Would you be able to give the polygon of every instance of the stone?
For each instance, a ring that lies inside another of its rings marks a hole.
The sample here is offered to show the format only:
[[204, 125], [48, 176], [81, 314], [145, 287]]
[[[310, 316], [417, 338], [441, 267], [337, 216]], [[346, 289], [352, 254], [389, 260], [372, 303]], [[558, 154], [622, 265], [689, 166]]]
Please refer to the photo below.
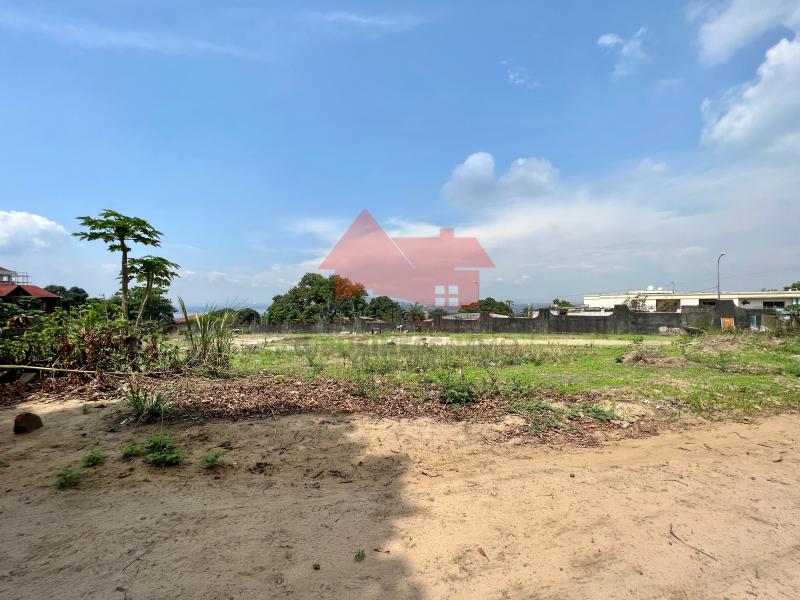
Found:
[[42, 419], [36, 414], [29, 412], [17, 414], [14, 420], [14, 434], [29, 433], [39, 428], [43, 427]]

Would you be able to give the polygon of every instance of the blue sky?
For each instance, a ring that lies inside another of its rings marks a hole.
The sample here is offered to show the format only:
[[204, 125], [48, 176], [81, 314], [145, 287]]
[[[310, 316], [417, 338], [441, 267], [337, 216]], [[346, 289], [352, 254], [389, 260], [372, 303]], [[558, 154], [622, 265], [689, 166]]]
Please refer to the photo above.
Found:
[[272, 2], [0, 2], [0, 265], [30, 272], [38, 284], [81, 285], [94, 294], [114, 292], [117, 265], [99, 244], [81, 244], [65, 235], [76, 228], [75, 216], [111, 208], [147, 218], [166, 234], [161, 254], [183, 265], [183, 275], [173, 290], [194, 304], [227, 302], [264, 304], [314, 267], [361, 209], [366, 207], [392, 233], [428, 235], [444, 225], [480, 237], [498, 267], [483, 274], [482, 293], [523, 302], [656, 285], [702, 290], [714, 286], [716, 254], [726, 251], [724, 288], [763, 288], [800, 280], [797, 237], [800, 131], [800, 1], [794, 0], [694, 2]]

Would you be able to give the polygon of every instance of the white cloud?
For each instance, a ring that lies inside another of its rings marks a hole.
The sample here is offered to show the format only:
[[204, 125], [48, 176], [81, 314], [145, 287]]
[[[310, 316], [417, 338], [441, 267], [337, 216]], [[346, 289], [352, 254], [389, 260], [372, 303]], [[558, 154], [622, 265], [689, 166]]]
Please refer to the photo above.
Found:
[[101, 48], [144, 51], [164, 54], [192, 56], [201, 55], [216, 55], [239, 59], [262, 60], [262, 56], [234, 45], [212, 42], [160, 32], [137, 31], [113, 28], [82, 21], [42, 14], [2, 11], [0, 15], [0, 28], [37, 34], [63, 44], [89, 48]]
[[639, 162], [637, 169], [641, 174], [658, 174], [667, 172], [669, 170], [669, 166], [664, 162], [660, 162], [648, 157], [646, 157]]
[[[68, 234], [64, 228], [54, 221], [42, 216], [23, 211], [0, 211], [0, 251], [14, 254], [32, 250], [47, 249], [65, 240]], [[14, 265], [3, 265], [7, 268], [14, 268]]]
[[533, 78], [526, 67], [516, 64], [512, 60], [508, 59], [500, 62], [506, 69], [506, 78], [509, 84], [516, 87], [520, 87], [528, 89], [535, 89], [543, 87], [537, 79]]
[[765, 32], [780, 26], [797, 31], [800, 27], [800, 4], [795, 0], [730, 0], [723, 3], [708, 3], [690, 5], [689, 19], [702, 21], [699, 32], [700, 56], [701, 62], [710, 66], [724, 62], [734, 54], [737, 50], [754, 41]]
[[333, 243], [337, 241], [346, 230], [350, 223], [345, 219], [335, 218], [315, 217], [298, 219], [289, 225], [288, 230], [294, 233], [301, 234], [309, 234], [317, 236], [327, 243]]
[[427, 21], [419, 17], [410, 15], [370, 15], [345, 11], [335, 11], [331, 12], [311, 12], [302, 14], [300, 18], [310, 24], [332, 29], [358, 31], [373, 33], [389, 33], [407, 31], [422, 25]]
[[533, 198], [550, 190], [557, 184], [558, 172], [549, 161], [538, 158], [521, 158], [514, 161], [507, 172], [499, 177], [495, 177], [495, 162], [491, 153], [479, 152], [471, 155], [461, 164], [455, 168], [450, 178], [442, 187], [442, 196], [452, 203], [464, 206], [479, 206], [525, 198]]
[[615, 33], [607, 33], [600, 36], [597, 41], [598, 46], [608, 49], [612, 49], [617, 55], [617, 60], [614, 66], [613, 75], [616, 78], [621, 78], [632, 74], [640, 64], [648, 60], [648, 55], [644, 52], [643, 45], [645, 35], [647, 31], [645, 27], [641, 27], [631, 38], [625, 39]]
[[790, 147], [795, 143], [800, 132], [800, 38], [796, 35], [793, 40], [784, 39], [768, 50], [764, 61], [759, 67], [756, 80], [730, 90], [717, 101], [706, 99], [703, 103], [702, 108], [705, 121], [703, 140], [708, 143], [751, 146], [755, 144], [772, 149]]

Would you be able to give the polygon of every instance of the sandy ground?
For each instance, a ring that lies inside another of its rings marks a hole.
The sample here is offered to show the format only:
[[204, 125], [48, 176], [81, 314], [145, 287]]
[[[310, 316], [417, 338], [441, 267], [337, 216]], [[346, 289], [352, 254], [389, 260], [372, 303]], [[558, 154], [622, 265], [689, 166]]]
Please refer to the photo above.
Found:
[[[157, 426], [119, 426], [126, 412], [114, 404], [83, 411], [77, 401], [0, 409], [0, 524], [0, 597], [7, 599], [257, 599], [272, 598], [689, 599], [800, 598], [800, 464], [798, 415], [775, 416], [754, 424], [719, 424], [589, 449], [554, 449], [535, 444], [493, 442], [502, 424], [453, 424], [421, 419], [400, 421], [356, 416], [302, 415], [276, 419], [173, 424], [168, 427], [188, 454], [183, 466], [162, 471], [140, 461], [121, 462], [118, 449], [130, 440], [144, 440]], [[106, 462], [90, 471], [78, 488], [58, 492], [53, 485], [55, 473], [96, 447], [110, 451]], [[11, 434], [12, 415], [26, 407], [42, 415], [46, 427], [21, 437]], [[218, 444], [232, 445], [217, 476], [199, 467], [198, 455]], [[358, 549], [366, 551], [363, 563], [353, 560]]]

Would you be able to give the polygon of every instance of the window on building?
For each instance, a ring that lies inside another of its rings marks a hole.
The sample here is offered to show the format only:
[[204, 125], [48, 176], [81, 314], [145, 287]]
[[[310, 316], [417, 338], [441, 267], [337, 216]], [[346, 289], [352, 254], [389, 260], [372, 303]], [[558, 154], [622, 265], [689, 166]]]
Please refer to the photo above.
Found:
[[785, 307], [785, 302], [783, 301], [764, 301], [763, 303], [763, 307], [766, 308], [781, 308], [781, 309]]
[[435, 305], [438, 307], [444, 307], [445, 305], [445, 298], [443, 297], [436, 297], [435, 300]]
[[445, 285], [435, 285], [435, 288], [434, 293], [438, 295], [441, 295], [445, 293]]
[[451, 295], [458, 295], [459, 291], [459, 289], [458, 285], [449, 285], [448, 288], [448, 293]]

